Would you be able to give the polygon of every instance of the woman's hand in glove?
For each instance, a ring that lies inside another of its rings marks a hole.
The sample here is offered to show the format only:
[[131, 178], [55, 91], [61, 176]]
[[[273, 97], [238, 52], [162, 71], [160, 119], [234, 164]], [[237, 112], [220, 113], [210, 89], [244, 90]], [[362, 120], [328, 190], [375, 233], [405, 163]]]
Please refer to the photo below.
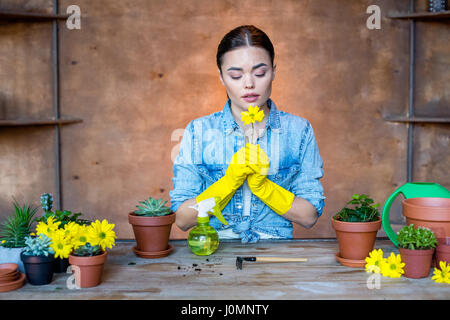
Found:
[[279, 215], [282, 215], [289, 211], [295, 198], [294, 194], [271, 181], [267, 179], [267, 175], [269, 168], [269, 159], [266, 153], [257, 145], [248, 144], [247, 147], [249, 150], [249, 166], [253, 171], [255, 173], [250, 174], [247, 179], [250, 189], [258, 198]]

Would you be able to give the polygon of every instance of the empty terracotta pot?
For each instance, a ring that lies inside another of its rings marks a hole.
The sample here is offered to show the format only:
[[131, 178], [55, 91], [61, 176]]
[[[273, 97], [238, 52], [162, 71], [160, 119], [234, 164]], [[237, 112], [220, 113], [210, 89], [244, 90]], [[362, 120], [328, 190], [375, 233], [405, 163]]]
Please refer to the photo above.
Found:
[[137, 216], [132, 212], [128, 214], [129, 222], [132, 226], [136, 241], [138, 250], [140, 251], [147, 252], [162, 251], [167, 249], [171, 229], [172, 225], [175, 221], [175, 212], [168, 215], [155, 217]]
[[438, 239], [438, 246], [436, 247], [435, 256], [435, 261], [436, 261], [435, 265], [439, 270], [440, 268], [440, 261], [445, 261], [449, 266], [450, 264], [450, 244], [446, 244], [448, 243], [443, 239]]
[[373, 250], [377, 232], [381, 226], [381, 219], [371, 222], [344, 222], [331, 218], [332, 222], [332, 225], [336, 232], [336, 236], [339, 244], [339, 248], [340, 256], [345, 259], [356, 260], [364, 260], [369, 254], [369, 252]]
[[435, 249], [423, 250], [413, 250], [401, 248], [399, 246], [399, 251], [401, 256], [401, 260], [405, 263], [404, 270], [404, 276], [410, 278], [414, 278], [416, 279], [421, 278], [428, 277], [430, 271], [433, 254]]
[[403, 214], [406, 218], [406, 225], [413, 224], [417, 227], [422, 226], [429, 228], [434, 232], [437, 238], [441, 238], [450, 237], [450, 198], [442, 198], [425, 197], [421, 198], [410, 198], [402, 201]]
[[69, 262], [72, 266], [72, 269], [75, 275], [75, 283], [81, 288], [86, 288], [98, 286], [101, 282], [104, 264], [107, 256], [106, 252], [104, 252], [100, 255], [83, 257], [79, 256], [69, 255]]

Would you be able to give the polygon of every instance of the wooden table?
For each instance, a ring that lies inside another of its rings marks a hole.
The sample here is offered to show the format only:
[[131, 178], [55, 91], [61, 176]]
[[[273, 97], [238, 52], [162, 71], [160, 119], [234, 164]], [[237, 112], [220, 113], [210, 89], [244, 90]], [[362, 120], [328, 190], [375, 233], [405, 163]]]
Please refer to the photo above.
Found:
[[[167, 257], [158, 259], [144, 259], [136, 257], [131, 249], [135, 242], [117, 242], [116, 247], [109, 251], [101, 285], [93, 288], [81, 289], [70, 289], [65, 285], [70, 274], [55, 274], [52, 284], [41, 286], [35, 286], [28, 284], [18, 290], [0, 294], [0, 299], [162, 299], [204, 299], [208, 300], [225, 299], [235, 300], [240, 299], [253, 300], [266, 299], [283, 300], [306, 299], [450, 299], [450, 285], [435, 283], [431, 278], [433, 269], [427, 279], [410, 279], [403, 277], [396, 279], [381, 277], [379, 289], [368, 289], [367, 280], [370, 275], [364, 269], [344, 267], [336, 261], [334, 255], [338, 248], [337, 241], [306, 241], [302, 240], [282, 241], [262, 241], [256, 244], [245, 244], [232, 240], [222, 241], [217, 252], [210, 256], [202, 257], [191, 254], [185, 240], [170, 241], [175, 250]], [[244, 262], [242, 271], [236, 269], [236, 256], [265, 256], [304, 257], [310, 259], [306, 262], [288, 263], [260, 263]], [[382, 248], [386, 256], [392, 252], [399, 253], [389, 240], [377, 240], [374, 248]]]

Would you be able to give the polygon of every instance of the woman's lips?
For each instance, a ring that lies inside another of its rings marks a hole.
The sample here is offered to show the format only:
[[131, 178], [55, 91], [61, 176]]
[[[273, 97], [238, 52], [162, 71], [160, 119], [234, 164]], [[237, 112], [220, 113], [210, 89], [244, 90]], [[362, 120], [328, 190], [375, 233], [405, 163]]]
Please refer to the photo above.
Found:
[[256, 96], [246, 96], [242, 97], [244, 101], [245, 100], [247, 102], [255, 102], [257, 99], [258, 101], [259, 95], [254, 95]]

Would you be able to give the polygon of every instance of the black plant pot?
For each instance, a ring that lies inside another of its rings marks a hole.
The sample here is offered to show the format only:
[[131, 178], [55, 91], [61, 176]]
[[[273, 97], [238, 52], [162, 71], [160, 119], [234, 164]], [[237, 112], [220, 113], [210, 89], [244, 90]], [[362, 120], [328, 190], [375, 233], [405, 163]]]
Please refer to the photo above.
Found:
[[24, 264], [27, 280], [30, 284], [35, 285], [43, 285], [48, 284], [52, 281], [54, 269], [54, 263], [55, 259], [53, 255], [49, 255], [48, 257], [42, 256], [28, 256], [21, 252], [21, 258]]
[[68, 258], [55, 258], [54, 265], [54, 273], [66, 273], [68, 268], [69, 264]]

